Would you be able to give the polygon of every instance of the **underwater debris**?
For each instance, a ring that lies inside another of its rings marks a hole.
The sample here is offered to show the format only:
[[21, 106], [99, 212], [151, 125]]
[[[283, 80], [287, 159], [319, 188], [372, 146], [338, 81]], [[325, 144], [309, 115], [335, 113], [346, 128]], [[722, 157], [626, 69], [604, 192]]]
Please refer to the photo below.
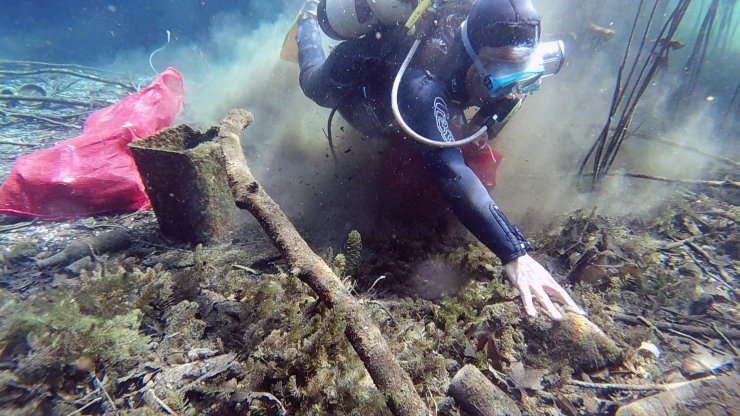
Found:
[[469, 364], [458, 371], [452, 380], [449, 389], [449, 393], [466, 413], [472, 416], [517, 416], [522, 414], [516, 404], [507, 394], [497, 387], [484, 375], [475, 367]]
[[211, 349], [215, 347], [211, 341], [203, 339], [207, 326], [206, 322], [196, 317], [200, 309], [200, 304], [192, 301], [184, 300], [172, 306], [166, 317], [166, 324], [165, 333], [170, 334], [160, 341], [158, 351], [163, 354], [166, 361], [170, 363], [177, 364], [188, 362], [188, 352], [194, 349], [199, 348]]
[[203, 390], [208, 383], [214, 383], [214, 380], [218, 378], [224, 381], [237, 377], [242, 378], [245, 370], [242, 363], [237, 360], [237, 356], [233, 353], [229, 353], [212, 357], [181, 364], [174, 366], [165, 368], [153, 378], [153, 387], [159, 396], [167, 397], [167, 390], [175, 386], [184, 391]]
[[196, 131], [185, 125], [181, 125], [176, 127], [165, 129], [152, 136], [135, 140], [128, 145], [141, 177], [161, 229], [164, 234], [186, 242], [211, 244], [226, 240], [238, 227], [241, 212], [235, 205], [228, 183], [219, 145], [213, 141], [219, 132], [216, 127], [203, 132]]
[[736, 375], [727, 375], [721, 377], [691, 382], [680, 387], [621, 406], [616, 412], [616, 416], [667, 416], [679, 414], [720, 415], [731, 416], [740, 405], [740, 382]]
[[654, 42], [660, 45], [668, 44], [666, 45], [671, 49], [675, 50], [684, 48], [686, 46], [685, 43], [677, 39], [669, 38], [662, 38], [657, 40]]
[[105, 253], [123, 250], [131, 245], [131, 239], [127, 231], [122, 229], [116, 229], [99, 234], [99, 235], [70, 243], [64, 250], [47, 258], [36, 261], [39, 268], [48, 268], [70, 263], [88, 256]]
[[597, 25], [592, 22], [589, 25], [589, 30], [593, 33], [604, 38], [609, 39], [615, 36], [616, 32], [615, 30]]

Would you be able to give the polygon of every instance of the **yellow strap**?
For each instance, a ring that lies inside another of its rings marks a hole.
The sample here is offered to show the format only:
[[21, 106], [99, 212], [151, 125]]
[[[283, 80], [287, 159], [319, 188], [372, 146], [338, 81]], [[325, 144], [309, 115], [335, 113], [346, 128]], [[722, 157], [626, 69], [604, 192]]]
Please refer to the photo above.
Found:
[[432, 0], [422, 0], [415, 9], [407, 21], [405, 25], [406, 29], [411, 29], [418, 20], [424, 13], [427, 9], [431, 7], [432, 3]]

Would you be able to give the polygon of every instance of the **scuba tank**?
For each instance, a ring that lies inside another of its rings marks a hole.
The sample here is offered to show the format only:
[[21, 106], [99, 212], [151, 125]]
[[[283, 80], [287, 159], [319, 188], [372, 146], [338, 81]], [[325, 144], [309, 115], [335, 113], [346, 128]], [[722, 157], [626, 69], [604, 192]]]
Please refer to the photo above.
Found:
[[321, 0], [318, 6], [318, 19], [321, 28], [326, 35], [335, 40], [344, 40], [356, 38], [375, 30], [380, 26], [404, 25], [417, 6], [418, 0]]

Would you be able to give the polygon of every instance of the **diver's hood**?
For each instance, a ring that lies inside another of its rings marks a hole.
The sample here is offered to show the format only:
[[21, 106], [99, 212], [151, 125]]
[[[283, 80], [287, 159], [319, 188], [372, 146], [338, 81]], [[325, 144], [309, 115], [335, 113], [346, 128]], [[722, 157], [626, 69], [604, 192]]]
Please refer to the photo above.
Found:
[[528, 45], [534, 47], [539, 40], [539, 32], [541, 17], [530, 0], [477, 0], [472, 7], [466, 20], [467, 33], [466, 34], [473, 49], [477, 53], [484, 46], [495, 47]]

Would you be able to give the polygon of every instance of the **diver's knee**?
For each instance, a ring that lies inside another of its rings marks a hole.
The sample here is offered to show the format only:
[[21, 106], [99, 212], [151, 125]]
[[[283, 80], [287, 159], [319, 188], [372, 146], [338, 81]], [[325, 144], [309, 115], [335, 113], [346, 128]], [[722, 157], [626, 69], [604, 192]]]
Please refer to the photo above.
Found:
[[319, 67], [312, 67], [300, 72], [299, 78], [299, 84], [305, 96], [320, 106], [329, 108], [333, 107], [334, 103], [328, 90], [325, 82], [323, 82], [316, 71]]

